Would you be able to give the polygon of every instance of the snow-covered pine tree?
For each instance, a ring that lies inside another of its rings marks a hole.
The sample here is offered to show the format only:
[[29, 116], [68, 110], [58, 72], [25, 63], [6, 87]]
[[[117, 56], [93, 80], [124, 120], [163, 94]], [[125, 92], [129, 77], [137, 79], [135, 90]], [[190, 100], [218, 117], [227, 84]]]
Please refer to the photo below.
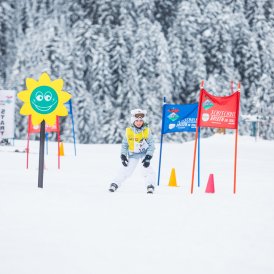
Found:
[[73, 27], [77, 22], [81, 22], [83, 21], [85, 17], [85, 13], [89, 13], [87, 12], [91, 10], [91, 8], [85, 10], [82, 6], [81, 3], [84, 1], [73, 0], [69, 0], [69, 1], [67, 4], [67, 12], [65, 13], [67, 25], [68, 28], [73, 28]]
[[[38, 79], [42, 72], [46, 72], [51, 76], [51, 64], [49, 58], [49, 49], [56, 34], [54, 26], [50, 17], [45, 22], [38, 27], [34, 29], [29, 28], [27, 29], [25, 38], [22, 42], [18, 40], [16, 45], [15, 45], [17, 49], [16, 60], [12, 68], [12, 72], [7, 78], [7, 82], [9, 87], [18, 91], [25, 89], [25, 79], [29, 77], [33, 78], [38, 80]], [[21, 106], [22, 102], [17, 101], [16, 121], [17, 125], [15, 132], [15, 137], [18, 138], [26, 137], [27, 131], [27, 117], [19, 115], [19, 109]]]
[[93, 23], [98, 24], [102, 26], [108, 25], [117, 26], [121, 23], [119, 21], [120, 13], [120, 9], [122, 0], [101, 0], [97, 10], [98, 14], [98, 21]]
[[48, 10], [47, 4], [49, 4], [47, 1], [43, 0], [35, 0], [37, 1], [32, 1], [32, 13], [33, 21], [35, 26], [38, 27], [43, 23], [45, 19], [52, 16], [52, 11], [54, 10], [50, 7]]
[[[120, 0], [112, 0], [114, 1], [106, 0], [100, 0], [102, 1], [94, 0], [57, 0], [60, 1], [66, 1], [65, 5], [69, 6], [66, 14], [67, 16], [67, 21], [69, 26], [72, 26], [78, 22], [85, 20], [83, 19], [88, 19], [92, 25], [100, 25], [102, 26], [106, 24], [113, 24], [116, 19], [117, 15], [113, 16], [113, 6], [117, 7], [117, 1], [119, 2]], [[119, 8], [116, 12], [119, 13]], [[115, 17], [115, 20], [112, 19]]]
[[[204, 14], [204, 9], [205, 11], [206, 5], [210, 2], [207, 0], [197, 0], [195, 1], [200, 10], [201, 14]], [[241, 1], [243, 0], [239, 0]]]
[[125, 98], [124, 94], [127, 94], [128, 82], [127, 74], [128, 70], [128, 62], [130, 58], [130, 47], [123, 27], [117, 27], [112, 32], [109, 43], [108, 52], [110, 60], [110, 69], [112, 76], [112, 82], [113, 88], [112, 93], [110, 98], [112, 106], [111, 117], [111, 125], [108, 129], [108, 139], [110, 143], [114, 143], [121, 142], [123, 135], [123, 130], [127, 125], [128, 121], [126, 113], [129, 106], [125, 104]]
[[155, 5], [154, 1], [148, 0], [135, 0], [134, 2], [136, 7], [137, 15], [137, 19], [139, 24], [140, 24], [139, 20], [143, 18], [145, 18], [149, 20], [149, 21], [153, 23], [155, 20], [154, 13], [155, 15]]
[[13, 18], [15, 7], [12, 1], [8, 0], [0, 1], [0, 88], [6, 88], [6, 78], [10, 71], [11, 66], [9, 65], [14, 63], [14, 55], [17, 49], [14, 47], [15, 35], [15, 26], [13, 22]]
[[15, 16], [18, 18], [16, 18], [18, 33], [18, 39], [24, 39], [24, 35], [25, 35], [28, 28], [33, 28], [34, 24], [33, 19], [34, 19], [32, 13], [32, 2], [28, 0], [23, 0], [21, 1], [16, 1], [16, 11]]
[[[80, 26], [78, 21], [75, 27], [75, 34], [77, 32], [75, 57], [77, 61], [75, 65], [77, 68], [75, 73], [81, 73], [74, 82], [77, 90], [78, 83], [85, 86], [84, 90], [88, 90], [87, 100], [80, 100], [80, 106], [78, 116], [81, 129], [79, 131], [80, 138], [82, 142], [116, 142], [121, 139], [121, 132], [117, 126], [123, 117], [121, 104], [123, 92], [122, 87], [125, 78], [128, 54], [130, 41], [124, 41], [125, 35], [121, 32], [123, 28], [113, 24], [119, 23], [121, 19], [125, 19], [117, 9], [119, 1], [112, 2], [108, 1], [104, 1], [102, 7], [97, 10], [96, 25], [89, 23], [91, 29], [96, 29], [96, 34], [85, 27], [86, 21]], [[126, 7], [129, 2], [125, 3], [123, 0], [122, 7]], [[103, 126], [99, 126], [98, 121], [102, 121]], [[81, 35], [78, 35], [79, 29], [82, 29]], [[112, 22], [113, 11], [115, 20]], [[85, 115], [92, 118], [85, 119]], [[87, 136], [92, 134], [91, 139]], [[106, 28], [105, 24], [110, 26]]]
[[[58, 18], [55, 18], [56, 22], [54, 29], [55, 35], [52, 39], [51, 43], [48, 47], [48, 57], [50, 62], [51, 68], [51, 76], [53, 79], [62, 78], [64, 81], [64, 85], [63, 90], [67, 91], [73, 95], [72, 102], [74, 108], [75, 106], [74, 102], [76, 102], [74, 94], [73, 86], [72, 82], [73, 76], [73, 51], [74, 47], [73, 40], [73, 35], [69, 32], [65, 32], [66, 28], [62, 24], [65, 20], [58, 20]], [[71, 130], [72, 125], [70, 117], [60, 117], [60, 131], [62, 139], [68, 141], [73, 141]], [[49, 138], [50, 139], [56, 140], [56, 133], [50, 135]]]
[[137, 18], [137, 8], [136, 8], [134, 0], [129, 0], [127, 1], [121, 1], [119, 17], [120, 27], [121, 25], [121, 31], [123, 31], [129, 39], [133, 39], [134, 37], [131, 35], [134, 34], [134, 30], [136, 31], [138, 25]]
[[[107, 128], [106, 133], [104, 137], [108, 139], [108, 142], [120, 142], [124, 134], [124, 130], [129, 121], [129, 111], [131, 108], [132, 99], [136, 96], [132, 96], [131, 92], [136, 90], [139, 86], [134, 82], [137, 78], [135, 76], [136, 68], [130, 64], [132, 64], [132, 54], [135, 34], [137, 30], [137, 13], [138, 11], [135, 5], [135, 1], [130, 0], [126, 1], [117, 0], [112, 2], [111, 5], [113, 19], [106, 24], [112, 28], [108, 28], [107, 34], [107, 45], [106, 50], [109, 56], [112, 87], [110, 99], [112, 105], [110, 113], [110, 124]], [[105, 16], [105, 18], [111, 18], [111, 16]], [[101, 18], [102, 16], [102, 12], [99, 12]]]
[[230, 81], [239, 79], [234, 67], [234, 62], [232, 52], [232, 36], [231, 29], [233, 14], [229, 6], [223, 6], [217, 1], [213, 1], [208, 4], [204, 10], [203, 21], [201, 26], [203, 34], [201, 40], [202, 45], [206, 62], [207, 78], [208, 85], [216, 95], [222, 96], [230, 94]]
[[253, 28], [255, 17], [256, 17], [258, 13], [258, 8], [259, 10], [262, 2], [266, 0], [259, 0], [261, 1], [253, 0], [244, 0], [244, 11], [245, 17], [246, 17], [251, 29]]
[[271, 28], [274, 28], [274, 1], [272, 0], [266, 0], [264, 4], [263, 3], [264, 14], [267, 21]]
[[138, 28], [137, 15], [137, 9], [133, 0], [126, 1], [121, 1], [119, 20], [120, 26], [117, 30], [117, 43], [114, 54], [111, 54], [111, 63], [114, 70], [118, 72], [117, 77], [118, 83], [116, 92], [118, 96], [118, 99], [115, 104], [116, 129], [114, 128], [111, 130], [116, 130], [115, 134], [117, 142], [121, 141], [124, 134], [125, 127], [127, 127], [130, 122], [130, 110], [139, 105], [139, 96], [140, 96], [138, 84], [138, 76], [132, 55], [136, 32]]
[[[260, 85], [259, 81], [261, 73], [260, 68], [260, 64], [259, 53], [258, 48], [254, 36], [250, 30], [249, 25], [243, 13], [243, 9], [239, 7], [235, 10], [234, 23], [232, 27], [233, 41], [233, 47], [234, 67], [238, 72], [240, 76], [241, 88], [241, 113], [245, 115], [250, 114], [257, 114], [256, 106], [258, 98], [258, 89]], [[250, 122], [245, 123], [245, 122], [240, 120], [240, 134], [250, 134]]]
[[159, 22], [166, 37], [176, 18], [178, 11], [178, 5], [183, 1], [181, 0], [155, 0], [155, 10], [154, 15], [155, 19]]
[[201, 37], [200, 30], [200, 22], [201, 14], [199, 9], [195, 2], [196, 1], [183, 1], [178, 8], [178, 15], [170, 32], [168, 37], [169, 41], [169, 48], [172, 62], [173, 80], [173, 85], [174, 89], [173, 94], [173, 99], [174, 103], [192, 103], [197, 101], [199, 93], [199, 87], [200, 81], [206, 77], [205, 61], [202, 48], [200, 42]]
[[111, 129], [116, 118], [117, 117], [113, 117], [112, 112], [114, 108], [113, 102], [115, 101], [115, 87], [117, 88], [113, 71], [111, 71], [111, 66], [110, 53], [112, 46], [112, 38], [111, 36], [115, 33], [107, 28], [102, 28], [102, 31], [99, 36], [95, 44], [95, 48], [96, 54], [95, 54], [90, 68], [92, 80], [90, 93], [91, 92], [95, 106], [95, 109], [91, 110], [96, 114], [96, 123], [94, 126], [98, 128], [97, 143], [107, 143], [114, 139], [111, 133]]
[[[137, 71], [138, 77], [137, 81], [139, 90], [137, 94], [132, 94], [131, 101], [134, 98], [140, 98], [135, 101], [139, 107], [147, 109], [152, 122], [152, 126], [155, 132], [160, 132], [161, 120], [161, 112], [162, 100], [165, 95], [169, 95], [171, 91], [171, 86], [170, 82], [171, 70], [168, 56], [162, 56], [167, 53], [167, 44], [158, 22], [151, 23], [149, 19], [144, 16], [138, 17], [138, 29], [135, 36], [136, 40], [134, 41], [132, 59], [133, 57], [133, 67], [135, 67]], [[163, 62], [166, 62], [165, 68], [162, 68]]]
[[260, 85], [259, 89], [261, 109], [261, 116], [263, 117], [264, 123], [262, 123], [262, 136], [266, 138], [266, 135], [272, 136], [274, 133], [274, 128], [269, 126], [273, 118], [274, 89], [274, 31], [268, 23], [265, 17], [263, 7], [263, 3], [259, 2], [257, 8], [256, 13], [253, 17], [253, 21], [252, 30], [255, 35], [255, 38], [258, 46], [261, 65], [260, 71], [261, 71]]
[[93, 59], [96, 58], [96, 54], [95, 44], [99, 37], [100, 33], [100, 27], [92, 25], [92, 23], [88, 18], [83, 20], [80, 20], [74, 25], [72, 30], [73, 40], [73, 61], [72, 65], [73, 71], [73, 78], [71, 79], [71, 83], [74, 96], [74, 103], [77, 107], [74, 112], [77, 135], [78, 140], [82, 143], [96, 143], [98, 133], [97, 122], [97, 116], [95, 112], [96, 105], [94, 104], [93, 97], [91, 90], [92, 83], [94, 80], [91, 72], [94, 61]]
[[175, 103], [179, 104], [185, 101], [184, 99], [180, 98], [180, 93], [182, 97], [183, 95], [183, 87], [185, 87], [184, 77], [185, 73], [185, 66], [183, 65], [182, 56], [182, 45], [181, 41], [179, 37], [177, 37], [175, 28], [174, 26], [170, 32], [169, 31], [168, 38], [168, 45], [169, 51], [172, 70], [172, 102]]
[[[115, 118], [116, 127], [109, 127], [103, 130], [108, 133], [107, 142], [119, 142], [130, 110], [146, 101], [156, 105], [153, 109], [158, 109], [156, 102], [151, 99], [155, 90], [160, 90], [159, 104], [169, 88], [170, 68], [167, 64], [171, 63], [173, 76], [172, 85], [174, 102], [195, 102], [199, 83], [206, 65], [206, 85], [214, 90], [229, 90], [230, 79], [237, 82], [238, 78], [242, 83], [241, 112], [256, 114], [259, 99], [265, 117], [272, 116], [273, 93], [273, 46], [273, 0], [221, 0], [217, 1], [195, 0], [126, 0], [103, 1], [91, 0], [1, 0], [0, 5], [1, 50], [0, 63], [0, 84], [6, 88], [20, 90], [23, 86], [26, 77], [38, 78], [42, 70], [46, 70], [55, 77], [61, 76], [65, 81], [65, 89], [72, 92], [77, 129], [81, 137], [80, 142], [97, 142], [100, 134], [94, 102], [93, 73], [98, 76], [101, 72], [100, 68], [93, 67], [95, 55], [99, 52], [105, 63], [109, 65], [104, 76], [107, 80], [102, 89], [107, 94], [109, 83], [112, 83], [109, 101]], [[98, 39], [102, 34], [104, 49], [97, 49]], [[62, 124], [64, 136], [71, 136], [66, 124]], [[264, 126], [262, 135], [266, 137], [273, 134]], [[199, 43], [203, 46], [203, 54], [198, 54], [201, 50]], [[168, 38], [167, 47], [163, 34]], [[16, 124], [21, 127], [20, 117]], [[105, 121], [109, 114], [103, 113]], [[142, 33], [148, 31], [149, 35]], [[197, 88], [193, 85], [197, 82]], [[2, 18], [12, 18], [7, 20]]]
[[[195, 1], [182, 1], [178, 7], [177, 17], [168, 35], [169, 48], [171, 59], [173, 77], [172, 81], [173, 85], [173, 91], [172, 95], [173, 99], [173, 103], [182, 104], [198, 102], [197, 101], [199, 94], [199, 87], [201, 80], [206, 79], [206, 72], [205, 61], [201, 44], [200, 42], [201, 38], [201, 28], [200, 24], [201, 12]], [[193, 134], [185, 133], [177, 133], [170, 139], [177, 140], [188, 140], [193, 138]]]
[[161, 30], [161, 26], [156, 20], [152, 27], [150, 37], [150, 45], [154, 50], [152, 58], [153, 73], [153, 77], [150, 81], [151, 88], [146, 92], [144, 94], [144, 100], [149, 107], [149, 111], [151, 119], [151, 122], [155, 137], [157, 136], [159, 141], [160, 139], [162, 111], [162, 107], [163, 97], [166, 97], [167, 102], [170, 102], [172, 97], [172, 70], [170, 58], [168, 48], [168, 44], [163, 32]]

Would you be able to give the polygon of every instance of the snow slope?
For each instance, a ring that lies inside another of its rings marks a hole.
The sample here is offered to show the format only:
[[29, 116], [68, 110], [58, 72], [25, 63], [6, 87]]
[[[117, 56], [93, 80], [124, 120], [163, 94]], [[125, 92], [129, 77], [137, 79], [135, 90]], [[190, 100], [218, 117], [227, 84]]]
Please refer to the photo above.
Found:
[[[46, 166], [43, 189], [37, 188], [38, 170], [38, 142], [31, 142], [30, 166], [29, 171], [25, 169], [26, 153], [11, 153], [12, 147], [0, 147], [0, 274], [108, 274], [135, 274], [170, 273], [174, 274], [227, 273], [270, 274], [274, 273], [274, 201], [274, 141], [260, 141], [256, 142], [249, 137], [239, 137], [238, 158], [237, 194], [233, 195], [233, 175], [234, 135], [216, 135], [210, 138], [201, 140], [201, 187], [197, 188], [197, 172], [195, 183], [194, 194], [190, 194], [191, 173], [194, 142], [179, 144], [164, 144], [161, 180], [161, 184], [154, 195], [146, 195], [139, 168], [129, 180], [115, 194], [107, 191], [110, 182], [120, 164], [119, 155], [120, 145], [78, 145], [75, 158], [72, 144], [65, 144], [65, 156], [61, 158], [61, 170], [57, 170], [57, 150], [56, 143], [49, 143], [49, 153], [46, 157]], [[215, 194], [206, 194], [205, 189], [209, 173], [214, 173], [215, 185]], [[176, 169], [178, 188], [167, 187], [172, 166]], [[158, 166], [159, 144], [152, 163], [157, 171]], [[26, 141], [15, 141], [15, 147], [23, 148]]]

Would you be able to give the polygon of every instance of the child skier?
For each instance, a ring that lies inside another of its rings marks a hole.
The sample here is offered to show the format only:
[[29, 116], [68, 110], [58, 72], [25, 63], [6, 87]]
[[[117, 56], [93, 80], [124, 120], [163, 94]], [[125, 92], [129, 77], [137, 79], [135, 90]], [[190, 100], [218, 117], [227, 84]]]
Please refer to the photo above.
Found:
[[153, 137], [148, 126], [146, 118], [146, 111], [141, 109], [135, 109], [131, 111], [131, 127], [126, 128], [126, 132], [122, 142], [121, 153], [121, 158], [122, 166], [110, 186], [109, 191], [112, 192], [116, 191], [121, 184], [123, 182], [132, 174], [136, 167], [140, 159], [142, 159], [143, 174], [147, 188], [147, 193], [152, 194], [154, 190], [155, 173], [153, 169], [150, 164], [150, 161], [152, 158], [155, 147]]

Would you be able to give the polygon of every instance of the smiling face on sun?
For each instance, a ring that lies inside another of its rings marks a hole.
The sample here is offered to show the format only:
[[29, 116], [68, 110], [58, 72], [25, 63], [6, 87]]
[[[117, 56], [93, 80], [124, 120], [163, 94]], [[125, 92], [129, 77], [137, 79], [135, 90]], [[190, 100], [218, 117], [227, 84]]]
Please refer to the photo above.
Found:
[[30, 97], [30, 103], [33, 109], [37, 112], [41, 114], [47, 114], [55, 110], [57, 106], [58, 102], [58, 96], [54, 89], [50, 87], [46, 86], [41, 86], [33, 90], [33, 91]]
[[62, 91], [63, 85], [63, 80], [59, 79], [51, 81], [47, 73], [43, 73], [39, 79], [38, 82], [31, 78], [27, 78], [26, 81], [27, 90], [22, 91], [18, 93], [18, 98], [24, 102], [23, 106], [20, 110], [20, 114], [25, 115], [31, 115], [33, 125], [38, 125], [44, 120], [49, 125], [54, 125], [56, 121], [56, 116], [67, 116], [68, 114], [67, 108], [63, 105], [72, 97], [68, 92]]

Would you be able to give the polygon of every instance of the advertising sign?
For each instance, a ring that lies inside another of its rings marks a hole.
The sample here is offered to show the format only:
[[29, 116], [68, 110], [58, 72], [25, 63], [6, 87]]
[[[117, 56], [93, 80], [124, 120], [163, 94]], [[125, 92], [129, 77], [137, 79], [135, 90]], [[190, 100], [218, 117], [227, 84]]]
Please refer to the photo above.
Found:
[[0, 139], [9, 138], [14, 138], [14, 123], [15, 99], [15, 91], [13, 90], [0, 90]]
[[239, 103], [240, 92], [236, 92], [229, 96], [225, 96], [221, 97], [214, 96], [207, 92], [206, 90], [202, 89], [200, 97], [200, 111], [198, 119], [198, 127], [206, 127], [223, 128], [234, 129], [238, 128]]

